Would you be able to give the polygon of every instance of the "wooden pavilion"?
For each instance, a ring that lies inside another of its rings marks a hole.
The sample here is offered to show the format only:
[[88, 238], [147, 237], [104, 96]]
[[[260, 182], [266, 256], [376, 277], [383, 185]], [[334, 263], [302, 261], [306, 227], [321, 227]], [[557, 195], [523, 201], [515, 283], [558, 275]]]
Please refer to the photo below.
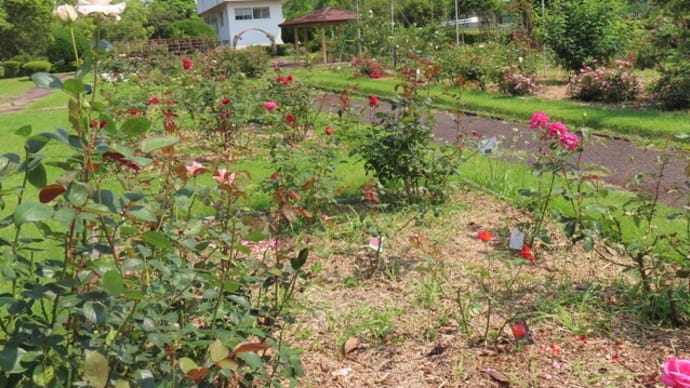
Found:
[[279, 25], [281, 27], [292, 27], [294, 32], [295, 52], [296, 56], [299, 57], [299, 31], [301, 28], [304, 32], [304, 40], [303, 47], [307, 48], [308, 40], [308, 29], [311, 27], [316, 27], [321, 29], [321, 49], [324, 63], [328, 63], [326, 36], [325, 28], [328, 26], [336, 26], [346, 24], [358, 18], [358, 14], [355, 12], [331, 7], [327, 7], [308, 14], [286, 21]]

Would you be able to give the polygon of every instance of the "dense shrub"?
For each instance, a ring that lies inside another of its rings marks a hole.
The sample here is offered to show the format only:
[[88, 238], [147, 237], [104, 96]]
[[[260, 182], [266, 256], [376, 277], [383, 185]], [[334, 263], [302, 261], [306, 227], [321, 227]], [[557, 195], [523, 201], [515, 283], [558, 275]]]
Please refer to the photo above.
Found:
[[185, 20], [180, 20], [173, 23], [168, 27], [168, 36], [171, 38], [186, 38], [206, 36], [218, 37], [213, 27], [198, 19], [187, 19]]
[[687, 63], [670, 70], [666, 70], [661, 78], [654, 84], [650, 88], [652, 99], [659, 104], [662, 108], [670, 110], [675, 109], [686, 109], [690, 108], [690, 65]]
[[446, 52], [438, 56], [438, 63], [441, 68], [441, 78], [456, 84], [460, 84], [473, 83], [478, 85], [481, 89], [485, 89], [490, 81], [497, 79], [500, 70], [505, 64], [504, 52], [498, 45], [492, 44], [482, 44], [474, 46], [466, 46]]
[[628, 38], [627, 31], [628, 26], [622, 22], [619, 16], [619, 9], [621, 2], [617, 0], [604, 1], [596, 0], [554, 0], [549, 7], [545, 27], [546, 31], [545, 40], [547, 45], [556, 55], [556, 61], [566, 69], [575, 70], [581, 68], [593, 59], [597, 59], [607, 61], [618, 53], [624, 41]]
[[501, 75], [497, 82], [500, 91], [503, 93], [515, 96], [533, 95], [537, 92], [538, 86], [532, 74], [522, 72], [517, 65], [507, 65], [501, 71]]
[[[62, 25], [58, 25], [52, 30], [53, 41], [47, 49], [46, 54], [49, 60], [54, 66], [54, 70], [60, 72], [75, 70], [75, 63], [76, 59], [71, 39], [70, 33], [68, 28]], [[89, 41], [79, 28], [74, 33], [78, 52], [81, 57], [89, 49]]]
[[0, 78], [4, 78], [4, 67], [0, 65]]
[[270, 61], [270, 57], [264, 47], [251, 47], [244, 49], [236, 50], [226, 47], [221, 47], [212, 55], [219, 63], [227, 69], [228, 73], [242, 73], [251, 78], [259, 77], [263, 75]]
[[13, 78], [18, 76], [21, 64], [20, 62], [16, 61], [6, 61], [1, 63], [4, 69], [4, 74], [6, 78]]
[[572, 98], [584, 101], [594, 101], [611, 103], [632, 100], [636, 98], [639, 92], [639, 82], [637, 78], [631, 71], [632, 63], [625, 60], [615, 60], [615, 67], [591, 67], [587, 66], [579, 70], [579, 72], [573, 75], [568, 84], [566, 94]]
[[351, 64], [355, 69], [355, 76], [370, 77], [368, 78], [377, 79], [383, 77], [383, 70], [385, 69], [385, 65], [379, 63], [373, 59], [355, 57]]
[[32, 61], [22, 64], [22, 70], [21, 75], [30, 75], [39, 72], [49, 72], [52, 66], [50, 62], [46, 61], [39, 60], [35, 61]]

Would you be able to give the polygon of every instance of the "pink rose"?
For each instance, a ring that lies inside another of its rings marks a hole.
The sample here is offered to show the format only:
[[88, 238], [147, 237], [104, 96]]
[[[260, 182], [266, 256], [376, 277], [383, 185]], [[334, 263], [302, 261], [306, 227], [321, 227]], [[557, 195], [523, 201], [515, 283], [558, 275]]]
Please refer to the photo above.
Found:
[[680, 388], [690, 388], [690, 360], [678, 359], [675, 357], [671, 357], [662, 365], [663, 372], [660, 378], [661, 382], [667, 387]]
[[201, 172], [204, 168], [202, 164], [198, 163], [197, 161], [193, 161], [190, 165], [185, 166], [188, 175], [194, 176]]
[[186, 70], [190, 70], [192, 67], [192, 61], [188, 58], [184, 58], [183, 63], [183, 69]]
[[269, 112], [277, 108], [278, 106], [278, 104], [274, 101], [269, 101], [264, 103], [264, 108]]
[[372, 107], [378, 107], [379, 103], [379, 101], [377, 97], [375, 96], [370, 96], [369, 99], [369, 106]]
[[229, 185], [230, 185], [234, 182], [235, 178], [235, 173], [230, 173], [225, 169], [219, 169], [213, 177], [214, 181], [215, 179], [219, 184], [223, 184], [225, 183]]
[[532, 115], [530, 122], [530, 128], [534, 129], [541, 128], [546, 129], [550, 120], [550, 117], [543, 112], [537, 112]]
[[157, 96], [152, 96], [148, 101], [148, 102], [150, 105], [154, 105], [159, 104], [159, 100]]
[[548, 127], [549, 134], [551, 137], [555, 137], [561, 135], [562, 135], [568, 132], [568, 130], [566, 126], [560, 122], [551, 123]]
[[572, 151], [576, 150], [579, 144], [579, 140], [577, 136], [569, 132], [564, 132], [566, 133], [561, 133], [559, 141], [560, 141], [560, 143], [570, 151]]

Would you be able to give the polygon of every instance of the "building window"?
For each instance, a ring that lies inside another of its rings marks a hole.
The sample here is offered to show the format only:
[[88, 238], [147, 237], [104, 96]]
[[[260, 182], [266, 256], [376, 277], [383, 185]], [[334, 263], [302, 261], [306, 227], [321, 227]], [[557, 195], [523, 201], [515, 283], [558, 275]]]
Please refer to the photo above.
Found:
[[268, 19], [270, 18], [270, 14], [269, 7], [255, 7], [257, 8], [253, 8], [253, 18], [256, 19]]
[[252, 18], [252, 9], [250, 8], [236, 8], [235, 11], [235, 19], [238, 20], [251, 20]]
[[270, 19], [270, 12], [269, 7], [257, 7], [253, 8], [235, 8], [235, 19], [238, 20], [265, 19]]
[[224, 18], [223, 13], [221, 13], [219, 14], [220, 18], [220, 26], [224, 26]]

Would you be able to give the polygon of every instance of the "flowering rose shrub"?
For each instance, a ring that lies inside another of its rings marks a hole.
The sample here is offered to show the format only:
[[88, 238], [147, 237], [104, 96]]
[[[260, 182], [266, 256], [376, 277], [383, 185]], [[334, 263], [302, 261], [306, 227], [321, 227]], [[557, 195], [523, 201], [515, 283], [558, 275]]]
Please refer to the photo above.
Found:
[[615, 66], [599, 66], [593, 67], [587, 66], [573, 74], [567, 86], [567, 95], [572, 98], [584, 101], [592, 101], [612, 103], [632, 100], [636, 98], [639, 92], [640, 87], [638, 79], [632, 72], [632, 63], [626, 60], [615, 60]]
[[501, 70], [497, 84], [500, 91], [503, 93], [514, 96], [535, 95], [539, 87], [532, 75], [521, 72], [517, 65], [508, 65]]
[[355, 68], [355, 76], [368, 77], [372, 79], [377, 79], [383, 77], [383, 72], [385, 69], [385, 65], [377, 62], [373, 59], [365, 58], [361, 58], [355, 57], [352, 61], [351, 66]]
[[[182, 91], [172, 89], [200, 80], [205, 70], [196, 57], [189, 57], [191, 67], [178, 57], [170, 61], [167, 83], [142, 82], [142, 91], [129, 84], [125, 92], [113, 91], [113, 96], [130, 95], [122, 105], [100, 102], [101, 75], [83, 68], [64, 82], [45, 72], [31, 76], [40, 87], [60, 89], [71, 97], [68, 107], [70, 130], [35, 133], [30, 124], [15, 132], [25, 138], [24, 155], [6, 154], [0, 157], [0, 182], [20, 177], [22, 189], [3, 191], [2, 196], [14, 196], [17, 204], [3, 226], [14, 229], [12, 241], [2, 241], [2, 274], [6, 280], [0, 315], [3, 340], [0, 346], [3, 362], [0, 381], [9, 386], [153, 386], [160, 383], [178, 386], [204, 385], [215, 386], [257, 385], [268, 386], [279, 380], [294, 384], [302, 372], [298, 354], [283, 341], [282, 326], [291, 320], [285, 307], [305, 281], [308, 250], [275, 235], [276, 227], [242, 223], [247, 203], [246, 189], [252, 178], [234, 165], [234, 156], [203, 144], [183, 143], [190, 129], [181, 130], [192, 114], [178, 109]], [[208, 80], [213, 86], [194, 96], [203, 98], [201, 114], [215, 115], [217, 107], [232, 107], [232, 96], [221, 94], [220, 80], [214, 76]], [[44, 149], [50, 140], [58, 150], [53, 165], [59, 178], [46, 174]], [[107, 41], [93, 47], [89, 65], [96, 68], [109, 53]], [[79, 15], [89, 14], [97, 25], [105, 17], [114, 17], [112, 9], [89, 8]], [[282, 240], [260, 255], [242, 242], [257, 242]], [[276, 212], [291, 210], [278, 197], [273, 204]], [[27, 184], [40, 190], [36, 199], [27, 195]], [[204, 156], [198, 159], [189, 157], [188, 146]], [[135, 77], [146, 81], [150, 74], [142, 72]], [[40, 232], [51, 244], [34, 237]], [[107, 0], [93, 6], [110, 6]], [[126, 83], [114, 83], [115, 90]]]

